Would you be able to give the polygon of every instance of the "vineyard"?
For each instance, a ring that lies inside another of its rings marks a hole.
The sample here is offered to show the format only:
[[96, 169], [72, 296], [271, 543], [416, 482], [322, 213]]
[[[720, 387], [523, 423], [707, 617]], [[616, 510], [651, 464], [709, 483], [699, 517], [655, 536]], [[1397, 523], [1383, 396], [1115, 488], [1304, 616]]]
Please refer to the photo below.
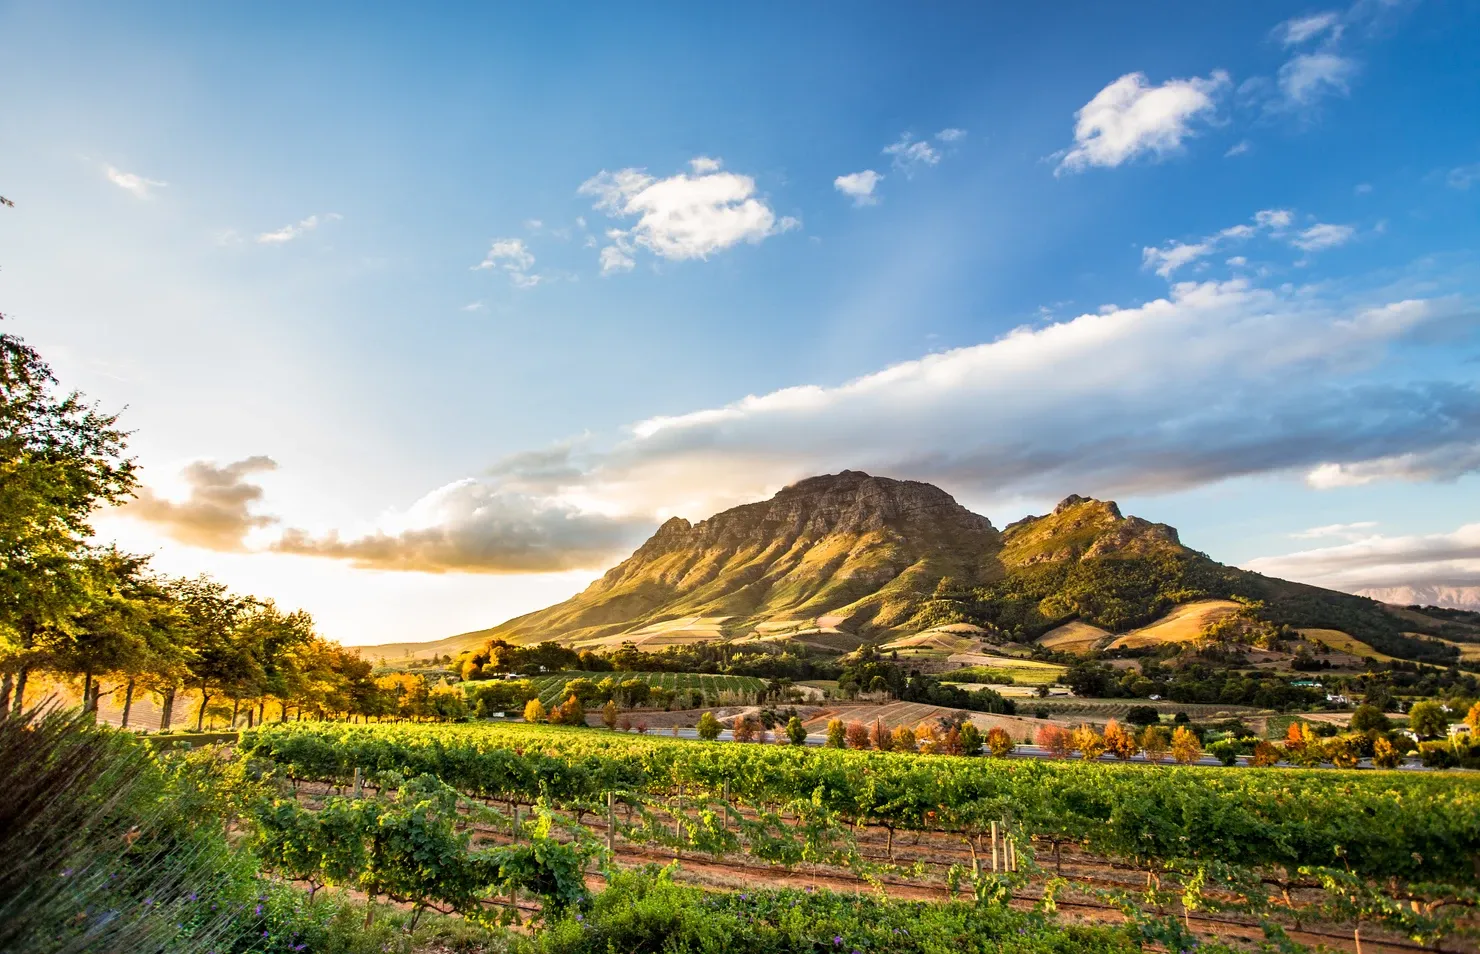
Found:
[[694, 690], [701, 692], [707, 699], [721, 699], [727, 695], [739, 699], [752, 699], [766, 688], [765, 680], [748, 676], [662, 672], [637, 672], [597, 673], [573, 671], [531, 678], [542, 703], [548, 707], [563, 701], [565, 684], [577, 679], [587, 679], [597, 683], [608, 677], [620, 682], [635, 679], [653, 688], [660, 688], [675, 692]]
[[731, 874], [741, 869], [806, 870], [815, 878], [854, 878], [894, 891], [918, 890], [1044, 900], [1066, 890], [1150, 923], [1178, 906], [1184, 930], [1195, 912], [1238, 912], [1265, 930], [1284, 922], [1351, 921], [1401, 937], [1426, 940], [1468, 932], [1477, 894], [1471, 886], [1480, 849], [1480, 788], [1454, 776], [1287, 770], [1247, 772], [977, 758], [925, 759], [902, 755], [757, 745], [710, 745], [552, 727], [296, 724], [249, 732], [242, 747], [306, 791], [343, 791], [381, 779], [425, 778], [470, 801], [463, 810], [489, 820], [482, 830], [508, 850], [531, 825], [560, 836], [546, 853], [564, 865], [561, 892], [569, 897], [569, 850], [620, 855], [634, 863], [682, 854]]

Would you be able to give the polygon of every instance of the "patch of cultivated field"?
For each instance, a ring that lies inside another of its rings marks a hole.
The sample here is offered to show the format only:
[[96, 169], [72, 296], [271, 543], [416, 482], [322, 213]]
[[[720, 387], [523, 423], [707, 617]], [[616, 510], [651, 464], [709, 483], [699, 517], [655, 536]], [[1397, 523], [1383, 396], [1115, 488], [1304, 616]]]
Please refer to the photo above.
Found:
[[1044, 634], [1035, 641], [1050, 650], [1080, 654], [1089, 652], [1103, 640], [1112, 636], [1109, 632], [1093, 625], [1079, 621], [1071, 621]]
[[[1473, 662], [1480, 661], [1480, 644], [1460, 642], [1448, 640], [1441, 640], [1448, 645], [1456, 647], [1460, 650], [1460, 659], [1463, 661]], [[1413, 636], [1418, 636], [1421, 634], [1407, 634]]]
[[629, 641], [640, 648], [651, 650], [664, 647], [722, 640], [724, 636], [721, 626], [732, 617], [725, 616], [717, 617], [690, 616], [652, 624], [605, 637], [577, 642], [574, 649], [615, 648]]
[[1341, 630], [1310, 628], [1297, 630], [1304, 639], [1323, 644], [1333, 649], [1359, 658], [1370, 657], [1381, 662], [1391, 661], [1397, 658], [1383, 653]]
[[[1007, 682], [997, 674], [1010, 676], [1014, 684], [1035, 686], [1040, 685], [1050, 685], [1058, 681], [1066, 670], [1065, 666], [1035, 660], [1004, 656], [970, 656], [970, 664], [959, 669], [938, 673], [939, 679], [984, 682]], [[959, 657], [952, 656], [952, 662]]]
[[1241, 604], [1226, 600], [1203, 600], [1177, 606], [1161, 619], [1146, 626], [1129, 632], [1117, 638], [1110, 644], [1110, 648], [1137, 648], [1162, 644], [1187, 642], [1197, 638], [1206, 627], [1241, 609]]

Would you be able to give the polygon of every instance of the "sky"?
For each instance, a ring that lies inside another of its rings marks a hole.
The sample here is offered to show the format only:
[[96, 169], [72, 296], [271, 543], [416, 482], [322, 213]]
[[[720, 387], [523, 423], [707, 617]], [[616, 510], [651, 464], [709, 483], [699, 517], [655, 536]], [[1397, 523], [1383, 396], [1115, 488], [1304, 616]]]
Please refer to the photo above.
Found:
[[1359, 0], [1354, 4], [851, 4], [439, 6], [435, 14], [393, 5], [0, 3], [0, 196], [0, 308], [7, 328], [41, 350], [64, 383], [123, 417], [143, 479], [136, 501], [98, 516], [96, 529], [174, 573], [210, 572], [238, 589], [311, 611], [325, 634], [350, 644], [436, 638], [493, 624], [576, 593], [674, 514], [697, 520], [810, 475], [848, 469], [934, 482], [1000, 526], [1074, 493], [1118, 500], [1124, 511], [1178, 526], [1184, 542], [1222, 561], [1339, 588], [1480, 588], [1480, 58], [1480, 5], [1436, 0]]

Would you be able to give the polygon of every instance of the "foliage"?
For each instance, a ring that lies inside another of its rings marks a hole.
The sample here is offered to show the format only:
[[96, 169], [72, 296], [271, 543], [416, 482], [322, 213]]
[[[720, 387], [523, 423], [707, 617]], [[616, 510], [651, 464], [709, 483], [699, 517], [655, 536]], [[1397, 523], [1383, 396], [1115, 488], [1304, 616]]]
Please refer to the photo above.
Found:
[[1408, 727], [1421, 738], [1436, 738], [1446, 734], [1449, 720], [1442, 704], [1431, 700], [1424, 700], [1414, 704], [1408, 712]]

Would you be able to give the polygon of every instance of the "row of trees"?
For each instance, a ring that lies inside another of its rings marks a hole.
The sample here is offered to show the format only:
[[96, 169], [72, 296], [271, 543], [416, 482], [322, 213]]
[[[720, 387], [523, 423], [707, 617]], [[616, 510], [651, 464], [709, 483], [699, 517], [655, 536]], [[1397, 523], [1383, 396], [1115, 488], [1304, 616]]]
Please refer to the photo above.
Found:
[[127, 501], [136, 487], [136, 463], [126, 455], [126, 435], [113, 415], [103, 413], [77, 393], [64, 393], [41, 356], [17, 337], [0, 333], [0, 710], [23, 710], [37, 673], [78, 684], [84, 709], [96, 713], [102, 695], [118, 693], [125, 725], [141, 691], [159, 698], [162, 729], [171, 726], [177, 699], [183, 692], [199, 700], [196, 725], [201, 728], [213, 700], [231, 700], [233, 725], [245, 710], [249, 722], [264, 718], [268, 701], [279, 703], [281, 718], [291, 709], [319, 714], [388, 712], [399, 702], [372, 681], [369, 666], [354, 653], [317, 636], [307, 613], [282, 611], [270, 601], [236, 594], [210, 578], [175, 579], [151, 571], [148, 558], [92, 543], [91, 515], [99, 509]]

